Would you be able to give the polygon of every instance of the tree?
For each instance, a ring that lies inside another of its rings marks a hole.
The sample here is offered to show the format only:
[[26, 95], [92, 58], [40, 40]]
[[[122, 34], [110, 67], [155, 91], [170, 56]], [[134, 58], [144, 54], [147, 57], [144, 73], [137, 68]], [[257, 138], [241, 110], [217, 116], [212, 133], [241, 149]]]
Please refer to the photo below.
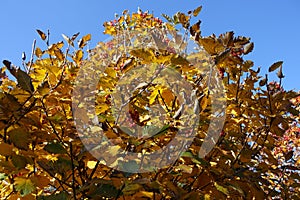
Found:
[[[94, 49], [86, 51], [86, 44], [91, 38], [90, 34], [83, 36], [75, 46], [79, 33], [70, 37], [63, 35], [65, 41], [50, 44], [48, 35], [37, 29], [38, 34], [48, 47], [44, 50], [34, 46], [32, 58], [27, 63], [24, 57], [24, 69], [16, 67], [8, 60], [3, 61], [4, 66], [1, 70], [0, 101], [0, 146], [1, 198], [8, 199], [97, 199], [257, 199], [271, 198], [298, 199], [300, 194], [299, 185], [299, 92], [283, 90], [281, 82], [284, 77], [282, 71], [282, 61], [275, 62], [269, 69], [269, 73], [276, 70], [279, 82], [270, 82], [267, 75], [262, 77], [252, 61], [245, 59], [246, 55], [252, 51], [254, 46], [248, 37], [236, 36], [231, 31], [217, 36], [213, 35], [206, 37], [201, 35], [200, 21], [192, 22], [201, 10], [201, 6], [185, 14], [180, 12], [172, 16], [163, 15], [167, 22], [139, 9], [137, 13], [124, 12], [114, 20], [104, 23], [105, 33], [113, 37], [107, 41], [101, 42]], [[214, 149], [202, 149], [210, 129], [210, 124], [214, 119], [214, 107], [223, 108], [224, 101], [226, 106], [224, 111], [218, 118], [224, 119], [224, 126], [211, 128], [212, 132], [217, 133], [216, 141], [209, 143]], [[153, 156], [147, 161], [146, 156], [170, 144], [175, 151]], [[199, 47], [187, 54], [189, 37]], [[191, 86], [179, 85], [180, 94], [173, 91], [181, 78]], [[226, 96], [219, 98], [215, 96], [221, 88]], [[201, 63], [202, 68], [196, 68], [193, 59], [197, 59], [197, 63]], [[208, 150], [203, 156], [199, 156], [201, 150]], [[175, 162], [168, 163], [167, 160], [175, 157]], [[6, 76], [7, 70], [15, 79]], [[170, 79], [158, 76], [165, 73]], [[146, 71], [149, 76], [142, 74], [140, 70]], [[195, 119], [197, 126], [191, 123]], [[90, 113], [96, 113], [96, 117]]]

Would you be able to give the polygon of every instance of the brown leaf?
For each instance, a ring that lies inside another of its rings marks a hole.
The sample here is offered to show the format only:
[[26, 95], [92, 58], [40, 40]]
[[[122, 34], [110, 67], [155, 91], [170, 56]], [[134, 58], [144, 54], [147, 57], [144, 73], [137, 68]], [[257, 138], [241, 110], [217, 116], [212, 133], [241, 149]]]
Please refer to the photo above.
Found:
[[17, 75], [17, 68], [11, 64], [11, 62], [7, 60], [3, 60], [3, 63], [5, 66], [14, 77], [18, 76]]
[[284, 155], [286, 156], [284, 156], [286, 161], [290, 160], [293, 156], [294, 152], [293, 151], [289, 151], [289, 152]]
[[259, 84], [260, 86], [264, 86], [266, 84], [267, 80], [265, 77], [264, 79], [260, 80]]
[[17, 72], [16, 76], [19, 86], [23, 89], [31, 93], [33, 93], [34, 89], [34, 86], [33, 88], [31, 77], [25, 72], [20, 69], [18, 69]]
[[286, 76], [284, 76], [282, 71], [282, 67], [281, 65], [277, 73], [278, 78], [284, 78]]
[[269, 68], [269, 72], [271, 72], [275, 70], [281, 66], [282, 66], [283, 62], [284, 61], [280, 61], [273, 63]]
[[199, 19], [198, 22], [191, 26], [190, 28], [190, 32], [192, 36], [195, 36], [196, 34], [201, 32], [200, 29], [200, 25], [201, 21]]
[[251, 52], [252, 52], [252, 51], [254, 48], [254, 43], [252, 42], [250, 43], [245, 45], [244, 48], [244, 53], [245, 55]]
[[30, 136], [28, 132], [24, 129], [22, 128], [19, 128], [9, 131], [8, 135], [9, 134], [11, 142], [17, 147], [21, 149], [28, 150], [28, 145], [30, 141]]
[[80, 33], [79, 31], [78, 33], [75, 34], [71, 37], [72, 38], [70, 39], [74, 41]]
[[225, 48], [219, 41], [212, 37], [207, 37], [205, 38], [201, 38], [200, 37], [199, 42], [203, 47], [209, 54], [214, 55], [218, 54], [224, 51], [225, 49]]
[[43, 41], [44, 40], [47, 38], [47, 37], [45, 33], [38, 29], [36, 29], [36, 30]]

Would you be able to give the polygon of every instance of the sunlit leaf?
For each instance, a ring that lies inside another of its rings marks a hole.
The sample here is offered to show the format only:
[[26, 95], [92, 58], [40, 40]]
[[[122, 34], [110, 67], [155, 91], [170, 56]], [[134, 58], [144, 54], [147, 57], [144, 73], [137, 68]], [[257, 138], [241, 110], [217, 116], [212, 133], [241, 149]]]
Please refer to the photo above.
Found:
[[219, 191], [225, 194], [225, 195], [229, 195], [229, 193], [228, 189], [220, 185], [216, 182], [214, 182], [214, 185], [217, 189]]
[[78, 50], [78, 52], [77, 50], [73, 58], [73, 59], [77, 65], [78, 64], [79, 64], [83, 57], [83, 53], [82, 50]]
[[193, 9], [193, 16], [195, 17], [199, 16], [198, 15], [201, 11], [202, 10], [202, 6], [197, 7], [194, 11]]
[[67, 36], [63, 34], [62, 35], [62, 36], [67, 43], [74, 47], [74, 43], [73, 40], [72, 40]]
[[43, 55], [43, 51], [38, 47], [36, 47], [35, 51], [35, 55], [39, 58]]
[[96, 167], [97, 161], [88, 161], [87, 163], [87, 167], [90, 169], [94, 169]]
[[91, 40], [91, 34], [88, 34], [84, 36], [79, 40], [78, 44], [79, 48], [83, 48], [86, 44], [86, 42]]
[[36, 30], [41, 38], [42, 40], [46, 40], [47, 37], [45, 33], [38, 29], [36, 29]]
[[165, 14], [162, 14], [162, 15], [168, 22], [172, 23], [173, 21], [171, 17]]

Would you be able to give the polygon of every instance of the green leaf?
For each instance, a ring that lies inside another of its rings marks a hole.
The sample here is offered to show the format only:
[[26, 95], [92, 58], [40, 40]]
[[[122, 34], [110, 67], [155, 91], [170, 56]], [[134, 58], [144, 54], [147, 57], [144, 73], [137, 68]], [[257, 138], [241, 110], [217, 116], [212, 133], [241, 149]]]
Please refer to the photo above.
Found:
[[97, 191], [96, 189], [95, 193], [99, 198], [98, 194], [99, 195], [102, 197], [110, 198], [114, 198], [118, 196], [119, 190], [117, 188], [112, 185], [108, 184], [102, 184], [101, 187], [97, 187]]
[[142, 185], [136, 183], [134, 184], [126, 184], [126, 185], [122, 191], [125, 195], [131, 195], [135, 193], [137, 193], [135, 192], [142, 188]]
[[53, 194], [48, 196], [40, 196], [36, 199], [39, 200], [66, 200], [70, 199], [68, 194], [66, 193], [68, 192], [64, 192], [64, 191], [57, 194]]
[[283, 62], [284, 61], [280, 61], [273, 63], [269, 68], [269, 72], [271, 72], [275, 70], [281, 66], [282, 66]]
[[45, 150], [50, 153], [59, 154], [63, 154], [67, 153], [67, 152], [61, 144], [57, 143], [51, 143], [47, 144], [44, 148], [44, 150]]
[[21, 149], [28, 150], [29, 147], [28, 146], [30, 142], [30, 135], [25, 129], [21, 128], [17, 128], [10, 131], [9, 131], [8, 135], [9, 134], [11, 142], [17, 147]]
[[218, 191], [219, 191], [226, 195], [229, 195], [229, 193], [228, 189], [218, 184], [217, 183], [216, 181], [214, 184], [214, 185]]
[[25, 196], [29, 194], [35, 190], [36, 188], [30, 179], [28, 179], [20, 177], [16, 177], [14, 181], [15, 181], [14, 184], [15, 184], [15, 188], [19, 193], [20, 191], [21, 196]]
[[33, 93], [34, 89], [31, 78], [27, 73], [19, 69], [17, 71], [16, 78], [20, 87], [25, 90], [31, 93]]
[[7, 175], [4, 173], [0, 173], [0, 180], [3, 180], [7, 178]]

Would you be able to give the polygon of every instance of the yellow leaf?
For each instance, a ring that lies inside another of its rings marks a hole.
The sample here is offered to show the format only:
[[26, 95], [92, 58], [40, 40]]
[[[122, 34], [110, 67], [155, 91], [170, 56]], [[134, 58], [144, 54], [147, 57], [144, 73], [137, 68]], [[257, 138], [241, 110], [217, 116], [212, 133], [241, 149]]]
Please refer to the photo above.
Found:
[[97, 163], [97, 161], [88, 161], [87, 163], [87, 167], [90, 169], [94, 169]]
[[193, 16], [196, 17], [197, 17], [201, 10], [202, 10], [202, 6], [197, 7], [194, 11], [193, 9]]
[[204, 196], [204, 200], [210, 200], [211, 199], [209, 194], [205, 194]]
[[103, 113], [110, 108], [107, 104], [100, 104], [102, 105], [98, 105], [95, 109], [96, 115], [98, 115], [102, 113]]
[[115, 145], [114, 146], [110, 146], [108, 149], [108, 150], [111, 156], [112, 154], [113, 158], [115, 156], [118, 154], [120, 147], [121, 146]]
[[35, 54], [39, 59], [43, 54], [43, 52], [38, 46], [35, 50]]
[[134, 198], [138, 198], [143, 199], [146, 197], [152, 199], [153, 199], [153, 192], [144, 191], [140, 191], [134, 195]]
[[187, 165], [182, 164], [178, 166], [175, 168], [184, 171], [182, 172], [188, 173], [192, 173], [193, 169], [192, 167]]
[[75, 57], [74, 55], [73, 59], [77, 65], [78, 64], [79, 64], [83, 57], [83, 53], [82, 50], [78, 50], [77, 52], [76, 50]]
[[84, 36], [79, 40], [78, 44], [79, 46], [79, 48], [83, 48], [86, 44], [86, 42], [91, 40], [91, 34], [88, 34]]

